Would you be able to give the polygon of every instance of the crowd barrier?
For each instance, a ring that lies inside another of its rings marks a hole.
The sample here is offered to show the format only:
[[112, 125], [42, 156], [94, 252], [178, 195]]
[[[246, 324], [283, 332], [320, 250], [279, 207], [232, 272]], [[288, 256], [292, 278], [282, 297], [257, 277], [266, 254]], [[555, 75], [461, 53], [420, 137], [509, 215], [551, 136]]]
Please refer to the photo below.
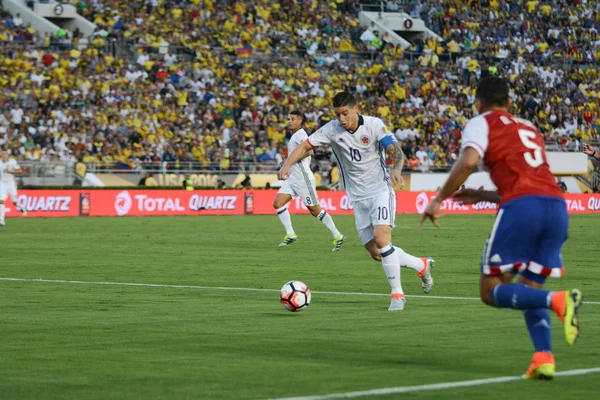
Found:
[[[276, 194], [276, 190], [199, 190], [195, 191], [173, 190], [21, 190], [18, 195], [17, 204], [27, 210], [27, 218], [34, 217], [114, 216], [228, 215], [274, 214], [272, 204]], [[436, 193], [430, 192], [397, 192], [397, 214], [421, 214]], [[320, 206], [333, 215], [353, 214], [353, 206], [346, 193], [342, 191], [319, 191]], [[600, 194], [567, 194], [566, 199], [569, 213], [600, 213]], [[447, 199], [442, 206], [442, 210], [449, 214], [492, 214], [496, 212], [497, 204], [483, 202], [472, 205], [464, 205]], [[289, 211], [294, 214], [304, 214], [308, 213], [300, 198], [290, 201]], [[7, 217], [21, 217], [21, 215], [7, 199]]]

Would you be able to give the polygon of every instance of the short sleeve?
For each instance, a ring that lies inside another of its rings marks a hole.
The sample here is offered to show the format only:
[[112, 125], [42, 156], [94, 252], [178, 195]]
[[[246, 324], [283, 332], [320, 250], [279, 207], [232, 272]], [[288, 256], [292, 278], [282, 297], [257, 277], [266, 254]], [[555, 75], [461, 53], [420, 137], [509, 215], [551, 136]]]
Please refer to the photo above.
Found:
[[462, 132], [462, 144], [461, 148], [464, 150], [468, 147], [474, 148], [479, 154], [481, 158], [483, 158], [489, 143], [489, 126], [485, 118], [481, 116], [479, 116], [469, 120]]
[[333, 121], [331, 121], [319, 129], [306, 139], [308, 143], [311, 147], [317, 147], [322, 145], [326, 145], [331, 143], [331, 134], [332, 130], [330, 125], [331, 125]]
[[393, 134], [385, 125], [381, 119], [375, 117], [374, 122], [374, 127], [377, 137], [378, 142], [380, 143], [383, 148], [387, 148], [390, 145], [398, 142]]
[[302, 130], [299, 134], [298, 137], [299, 143], [301, 143], [307, 140], [308, 136], [306, 132], [307, 131]]

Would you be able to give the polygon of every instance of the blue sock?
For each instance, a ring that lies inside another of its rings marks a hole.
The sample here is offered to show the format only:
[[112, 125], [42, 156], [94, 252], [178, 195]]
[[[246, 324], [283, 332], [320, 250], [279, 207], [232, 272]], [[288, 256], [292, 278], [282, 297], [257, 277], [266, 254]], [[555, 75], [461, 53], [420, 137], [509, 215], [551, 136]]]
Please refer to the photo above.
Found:
[[509, 284], [502, 284], [495, 286], [492, 292], [492, 298], [494, 305], [498, 308], [511, 308], [523, 310], [530, 309], [547, 309], [551, 308], [551, 296], [552, 292], [545, 290], [534, 288], [518, 283], [511, 283]]
[[552, 352], [551, 337], [551, 331], [550, 318], [547, 309], [530, 309], [523, 312], [528, 330], [536, 352]]

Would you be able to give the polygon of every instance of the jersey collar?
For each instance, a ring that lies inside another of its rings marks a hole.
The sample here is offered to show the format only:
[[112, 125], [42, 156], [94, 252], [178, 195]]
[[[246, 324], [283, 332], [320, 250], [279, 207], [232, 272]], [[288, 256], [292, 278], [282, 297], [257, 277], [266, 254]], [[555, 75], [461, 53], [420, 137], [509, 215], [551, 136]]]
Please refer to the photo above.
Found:
[[352, 131], [347, 131], [348, 133], [353, 134], [357, 132], [360, 127], [360, 126], [364, 125], [364, 120], [363, 116], [359, 114], [359, 117], [358, 124], [355, 130], [351, 132]]

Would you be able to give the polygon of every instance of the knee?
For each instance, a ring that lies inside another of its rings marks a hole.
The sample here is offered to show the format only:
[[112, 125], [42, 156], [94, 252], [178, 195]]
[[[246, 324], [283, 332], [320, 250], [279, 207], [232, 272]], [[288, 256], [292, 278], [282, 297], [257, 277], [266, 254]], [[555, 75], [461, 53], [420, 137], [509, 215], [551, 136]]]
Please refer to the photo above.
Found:
[[378, 248], [382, 248], [390, 244], [390, 241], [388, 236], [384, 235], [378, 235], [377, 232], [374, 236], [374, 240], [377, 247]]
[[480, 289], [480, 295], [481, 301], [485, 304], [490, 306], [494, 306], [493, 298], [492, 293], [494, 288], [490, 288], [482, 286]]
[[312, 216], [316, 217], [320, 214], [321, 210], [313, 208], [310, 208], [309, 210]]
[[278, 209], [284, 206], [282, 205], [284, 204], [280, 204], [280, 202], [276, 200], [275, 200], [273, 204], [273, 208], [277, 210]]

